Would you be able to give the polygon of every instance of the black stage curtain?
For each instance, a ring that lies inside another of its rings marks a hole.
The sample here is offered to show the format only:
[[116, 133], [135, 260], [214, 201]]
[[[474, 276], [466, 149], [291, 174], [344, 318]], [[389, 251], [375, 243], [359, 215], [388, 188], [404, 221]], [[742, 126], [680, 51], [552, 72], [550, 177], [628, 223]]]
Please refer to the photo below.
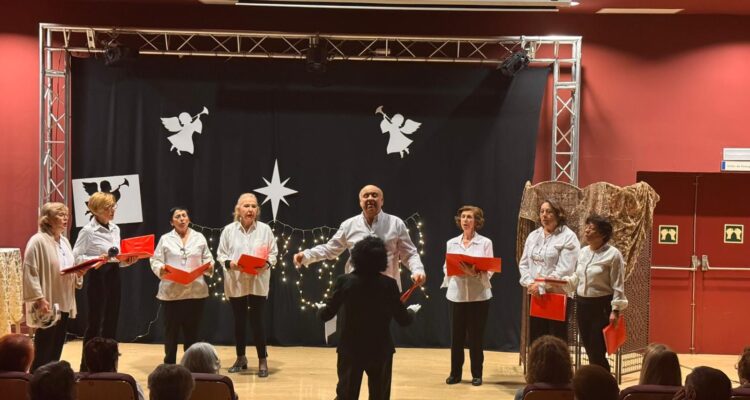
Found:
[[[426, 295], [417, 292], [412, 299], [424, 305], [412, 327], [393, 330], [398, 346], [441, 347], [450, 345], [450, 311], [441, 285], [446, 240], [461, 234], [452, 217], [462, 204], [475, 204], [485, 209], [486, 223], [481, 233], [493, 240], [495, 255], [503, 258], [503, 272], [492, 278], [493, 292], [486, 333], [487, 349], [518, 350], [521, 304], [515, 253], [516, 221], [524, 183], [532, 177], [540, 109], [548, 75], [547, 69], [526, 69], [511, 79], [488, 67], [407, 63], [331, 62], [325, 75], [307, 74], [304, 61], [143, 58], [114, 69], [95, 59], [73, 59], [73, 122], [72, 155], [74, 179], [139, 173], [144, 223], [121, 225], [123, 238], [152, 233], [158, 236], [170, 230], [168, 209], [177, 204], [189, 207], [194, 224], [219, 228], [229, 223], [238, 194], [266, 186], [277, 159], [282, 180], [299, 193], [286, 197], [290, 205], [280, 204], [277, 220], [294, 228], [337, 227], [343, 220], [360, 212], [357, 198], [360, 187], [371, 182], [384, 189], [385, 211], [405, 218], [417, 212], [421, 218], [425, 244], [423, 259], [428, 277]], [[290, 252], [273, 272], [267, 316], [269, 343], [284, 345], [324, 345], [323, 328], [310, 310], [301, 310], [291, 257], [300, 244], [300, 231], [291, 236]], [[161, 317], [150, 327], [159, 306], [155, 297], [158, 281], [144, 260], [123, 271], [123, 294], [118, 337], [122, 341], [138, 340], [158, 343], [164, 338]], [[205, 106], [210, 114], [201, 116], [203, 132], [193, 134], [195, 154], [170, 152], [169, 134], [159, 118], [198, 114]], [[205, 340], [219, 344], [233, 343], [230, 305], [213, 296], [205, 310], [201, 334]], [[382, 115], [374, 112], [379, 105], [390, 119], [397, 113], [422, 125], [411, 136], [410, 154], [386, 154], [390, 134], [381, 132]], [[317, 268], [303, 272], [302, 285], [305, 297], [318, 302], [328, 283], [318, 279]], [[81, 331], [85, 317], [86, 297], [79, 293], [82, 314], [73, 330]], [[271, 202], [262, 205], [261, 221], [272, 221]], [[287, 283], [281, 281], [281, 268], [286, 268]], [[335, 269], [342, 273], [344, 256]], [[411, 285], [404, 271], [404, 287]], [[213, 245], [219, 240], [215, 230]]]

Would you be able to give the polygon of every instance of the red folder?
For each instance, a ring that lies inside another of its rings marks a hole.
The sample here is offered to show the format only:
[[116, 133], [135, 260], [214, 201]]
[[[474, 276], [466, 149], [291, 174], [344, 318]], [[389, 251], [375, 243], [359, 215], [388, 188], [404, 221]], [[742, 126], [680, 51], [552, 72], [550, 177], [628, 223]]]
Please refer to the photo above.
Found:
[[237, 262], [243, 272], [249, 274], [256, 275], [259, 273], [258, 269], [263, 268], [266, 264], [266, 259], [245, 254], [242, 254], [240, 258]]
[[153, 234], [125, 239], [121, 240], [121, 249], [120, 253], [117, 257], [118, 260], [123, 261], [128, 258], [135, 256], [139, 259], [148, 258], [152, 257], [154, 253], [154, 242], [155, 236]]
[[541, 296], [531, 296], [531, 302], [530, 315], [535, 317], [560, 321], [565, 321], [566, 314], [567, 296], [563, 294], [547, 293]]
[[101, 257], [85, 261], [81, 263], [65, 269], [60, 270], [61, 275], [64, 275], [80, 271], [86, 271], [93, 268], [98, 268], [107, 262], [107, 258]]
[[208, 262], [189, 272], [173, 267], [169, 265], [165, 265], [166, 270], [168, 271], [163, 277], [163, 278], [183, 285], [187, 285], [193, 282], [205, 272], [210, 266], [210, 262]]
[[400, 300], [402, 303], [406, 303], [411, 295], [416, 289], [418, 286], [415, 282], [413, 285], [400, 296]]
[[477, 257], [460, 254], [446, 253], [446, 267], [448, 276], [464, 275], [459, 263], [462, 261], [469, 264], [473, 264], [477, 270], [496, 272], [501, 272], [501, 258], [483, 257]]
[[603, 329], [603, 333], [605, 341], [608, 354], [615, 354], [619, 348], [619, 347], [623, 345], [627, 337], [625, 321], [621, 314], [618, 319], [616, 327], [610, 324]]

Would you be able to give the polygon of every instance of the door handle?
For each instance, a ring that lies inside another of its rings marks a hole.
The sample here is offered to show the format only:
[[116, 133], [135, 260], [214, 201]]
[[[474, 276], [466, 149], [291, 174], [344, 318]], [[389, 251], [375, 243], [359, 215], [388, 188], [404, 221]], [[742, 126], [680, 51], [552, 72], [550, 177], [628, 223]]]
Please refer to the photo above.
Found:
[[710, 268], [709, 262], [708, 255], [702, 255], [701, 270], [704, 271], [704, 272], [709, 270]]
[[[695, 271], [700, 267], [701, 267], [702, 264], [697, 255], [693, 254], [691, 257], [691, 260], [692, 270]], [[703, 258], [707, 260], [706, 256], [704, 254]]]

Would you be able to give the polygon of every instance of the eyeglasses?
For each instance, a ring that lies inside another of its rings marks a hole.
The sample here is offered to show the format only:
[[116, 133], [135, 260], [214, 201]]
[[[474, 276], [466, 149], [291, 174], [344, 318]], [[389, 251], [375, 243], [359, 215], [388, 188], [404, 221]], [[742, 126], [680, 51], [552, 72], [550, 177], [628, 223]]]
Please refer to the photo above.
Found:
[[117, 208], [117, 204], [115, 203], [116, 204], [105, 206], [104, 209], [107, 210], [116, 210]]

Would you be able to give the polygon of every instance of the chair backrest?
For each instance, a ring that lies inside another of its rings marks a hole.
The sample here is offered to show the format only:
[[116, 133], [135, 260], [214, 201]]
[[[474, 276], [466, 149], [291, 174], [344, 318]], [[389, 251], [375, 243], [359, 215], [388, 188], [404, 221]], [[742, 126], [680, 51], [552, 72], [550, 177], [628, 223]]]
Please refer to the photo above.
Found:
[[80, 373], [76, 384], [78, 400], [138, 400], [138, 393], [136, 383], [133, 377], [127, 374], [115, 373]]
[[731, 399], [734, 400], [750, 400], [750, 388], [736, 388], [732, 390], [732, 395]]
[[190, 399], [193, 400], [235, 400], [236, 396], [232, 380], [228, 377], [216, 374], [196, 373], [192, 373], [195, 382], [195, 386]]
[[0, 392], [2, 399], [13, 400], [28, 400], [28, 395], [29, 383], [32, 375], [24, 372], [6, 371], [0, 371]]
[[523, 400], [574, 400], [574, 395], [570, 385], [565, 385], [541, 383], [536, 383], [525, 386], [524, 390]]
[[635, 385], [622, 390], [619, 397], [620, 400], [671, 400], [676, 392], [682, 387], [678, 386], [653, 385]]

